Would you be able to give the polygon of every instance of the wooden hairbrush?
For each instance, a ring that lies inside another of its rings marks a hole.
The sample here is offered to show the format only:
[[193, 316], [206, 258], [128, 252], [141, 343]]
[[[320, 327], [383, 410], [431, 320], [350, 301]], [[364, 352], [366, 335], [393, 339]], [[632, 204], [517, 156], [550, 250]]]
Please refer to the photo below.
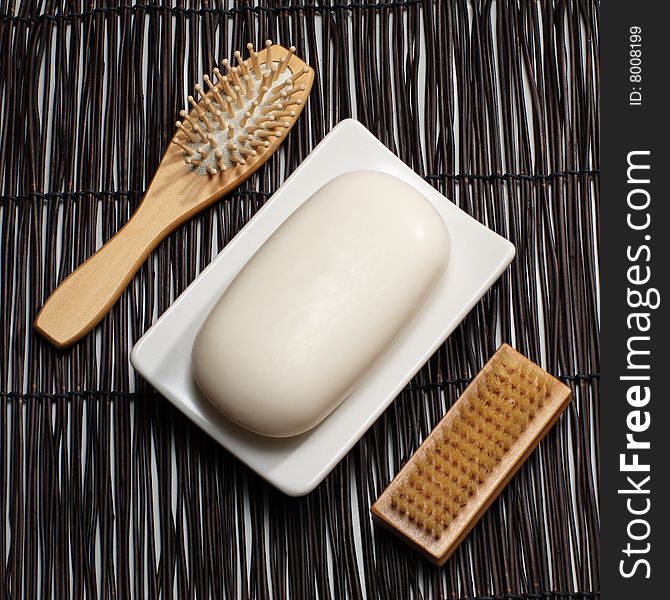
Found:
[[373, 505], [371, 511], [375, 520], [401, 537], [436, 564], [442, 565], [474, 526], [558, 418], [569, 402], [571, 393], [569, 388], [504, 343], [498, 350]]
[[214, 69], [215, 81], [205, 74], [204, 86], [196, 85], [197, 99], [189, 95], [190, 112], [181, 111], [181, 120], [176, 123], [177, 130], [141, 203], [132, 217], [108, 242], [64, 280], [48, 298], [36, 318], [33, 326], [56, 347], [68, 346], [89, 332], [104, 316], [116, 301], [141, 265], [158, 243], [183, 222], [243, 182], [273, 154], [296, 121], [307, 99], [314, 80], [314, 71], [294, 54], [295, 47], [287, 49], [267, 41], [262, 52], [255, 52], [252, 44], [247, 45], [250, 56], [243, 61], [239, 52], [235, 52], [236, 66], [226, 60], [222, 61], [222, 70]]

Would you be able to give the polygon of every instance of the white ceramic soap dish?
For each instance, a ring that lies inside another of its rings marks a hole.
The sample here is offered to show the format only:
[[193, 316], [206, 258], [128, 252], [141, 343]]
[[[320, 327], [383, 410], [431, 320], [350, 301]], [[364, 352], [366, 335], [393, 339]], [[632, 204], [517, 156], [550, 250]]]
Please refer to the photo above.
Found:
[[[306, 494], [319, 484], [388, 406], [418, 370], [456, 327], [501, 274], [514, 257], [513, 245], [469, 216], [444, 197], [394, 155], [356, 120], [344, 120], [333, 129], [249, 222], [135, 345], [131, 355], [131, 363], [155, 388], [195, 423], [266, 480], [287, 494], [294, 496]], [[197, 331], [226, 288], [249, 259], [282, 222], [326, 182], [338, 175], [355, 170], [374, 170], [388, 173], [412, 185], [431, 202], [447, 225], [451, 239], [451, 258], [446, 270], [422, 308], [348, 398], [322, 422], [307, 433], [291, 438], [275, 439], [253, 434], [229, 421], [219, 413], [200, 392], [191, 375], [191, 350]]]

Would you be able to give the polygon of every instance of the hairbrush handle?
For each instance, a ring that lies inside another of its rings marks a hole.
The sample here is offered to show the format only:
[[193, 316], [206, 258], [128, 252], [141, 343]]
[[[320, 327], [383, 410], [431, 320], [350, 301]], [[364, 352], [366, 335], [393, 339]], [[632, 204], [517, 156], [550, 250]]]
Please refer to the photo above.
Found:
[[110, 240], [66, 278], [51, 294], [43, 305], [34, 322], [35, 329], [58, 348], [63, 348], [77, 341], [97, 325], [111, 308], [150, 253], [172, 228], [161, 216], [159, 203], [145, 198], [132, 217]]

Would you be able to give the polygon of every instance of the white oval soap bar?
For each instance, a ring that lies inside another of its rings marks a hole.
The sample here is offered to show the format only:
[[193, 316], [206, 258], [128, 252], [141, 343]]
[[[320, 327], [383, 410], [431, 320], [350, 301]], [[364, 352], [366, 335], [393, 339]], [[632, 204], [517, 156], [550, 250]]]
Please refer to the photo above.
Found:
[[192, 370], [197, 383], [209, 400], [229, 419], [254, 432], [272, 437], [285, 437], [305, 432], [320, 422], [345, 399], [425, 301], [449, 261], [450, 239], [444, 222], [430, 202], [414, 188], [392, 176], [380, 172], [360, 171], [339, 175], [319, 189], [280, 226], [245, 265], [208, 316], [196, 338], [192, 353]]

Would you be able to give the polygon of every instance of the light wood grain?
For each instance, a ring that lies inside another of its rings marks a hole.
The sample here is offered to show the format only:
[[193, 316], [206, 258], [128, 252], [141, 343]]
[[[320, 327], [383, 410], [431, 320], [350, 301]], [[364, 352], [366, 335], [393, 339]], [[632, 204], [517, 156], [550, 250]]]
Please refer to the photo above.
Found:
[[478, 521], [553, 425], [570, 401], [571, 390], [552, 376], [548, 398], [523, 432], [454, 520], [437, 539], [431, 534], [394, 508], [391, 504], [392, 493], [406, 480], [413, 468], [416, 457], [430, 451], [444, 430], [454, 419], [459, 418], [459, 408], [475, 390], [494, 362], [503, 359], [519, 364], [524, 363], [539, 372], [544, 371], [508, 345], [504, 343], [475, 378], [457, 401], [372, 506], [371, 510], [374, 520], [399, 536], [435, 564], [442, 566]]
[[[314, 81], [314, 71], [310, 68], [299, 80], [307, 86], [294, 97], [302, 100], [302, 104], [293, 108], [296, 114], [290, 121], [291, 127], [281, 130], [281, 137], [271, 139], [270, 146], [254, 157], [248, 157], [245, 165], [238, 165], [214, 176], [196, 173], [184, 164], [182, 149], [171, 142], [139, 207], [128, 223], [106, 244], [64, 280], [48, 298], [36, 318], [34, 324], [35, 329], [57, 347], [63, 348], [77, 341], [97, 325], [114, 304], [139, 268], [159, 242], [183, 222], [239, 185], [258, 169], [273, 153], [283, 141], [302, 111]], [[294, 73], [308, 66], [299, 58], [292, 54], [287, 67]], [[275, 44], [271, 49], [273, 61], [282, 60], [290, 51]], [[268, 48], [258, 52], [259, 63], [266, 64]], [[244, 61], [252, 69], [251, 59]]]

